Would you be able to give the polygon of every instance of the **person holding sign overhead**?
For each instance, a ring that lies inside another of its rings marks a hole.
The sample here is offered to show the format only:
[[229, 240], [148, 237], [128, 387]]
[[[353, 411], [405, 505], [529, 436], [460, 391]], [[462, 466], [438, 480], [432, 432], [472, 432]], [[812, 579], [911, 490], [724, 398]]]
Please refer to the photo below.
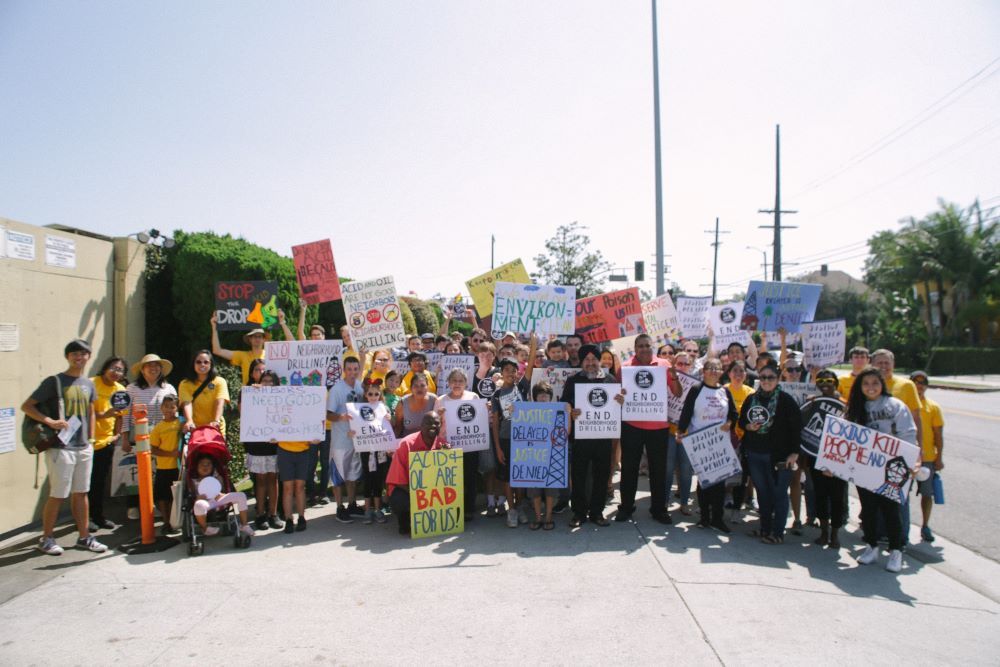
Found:
[[[254, 329], [244, 334], [243, 339], [250, 346], [250, 350], [241, 350], [235, 351], [222, 348], [219, 338], [217, 326], [217, 314], [214, 312], [210, 320], [211, 326], [211, 335], [212, 353], [228, 361], [241, 369], [242, 382], [245, 386], [248, 382], [251, 361], [258, 359], [263, 359], [265, 355], [265, 342], [270, 339], [270, 334], [263, 329], [259, 328]], [[279, 312], [281, 321], [284, 322], [284, 316]]]

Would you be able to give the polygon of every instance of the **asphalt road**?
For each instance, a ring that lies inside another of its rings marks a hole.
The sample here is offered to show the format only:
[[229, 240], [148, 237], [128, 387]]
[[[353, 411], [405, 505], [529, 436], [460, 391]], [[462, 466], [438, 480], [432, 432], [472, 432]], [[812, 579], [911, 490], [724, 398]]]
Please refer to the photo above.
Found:
[[[945, 468], [942, 472], [946, 503], [934, 507], [930, 525], [936, 533], [1000, 563], [1000, 453], [1000, 392], [981, 393], [928, 389], [928, 396], [942, 406], [945, 423], [943, 432]], [[919, 499], [911, 499], [911, 522], [920, 525]]]

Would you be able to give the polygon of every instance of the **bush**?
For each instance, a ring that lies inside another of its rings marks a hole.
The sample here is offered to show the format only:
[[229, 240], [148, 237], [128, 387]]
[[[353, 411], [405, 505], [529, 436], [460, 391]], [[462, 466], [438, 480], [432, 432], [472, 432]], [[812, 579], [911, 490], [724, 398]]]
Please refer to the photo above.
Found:
[[952, 347], [934, 347], [929, 362], [928, 372], [933, 375], [976, 375], [1000, 373], [1000, 348]]
[[[415, 323], [415, 333], [432, 333], [436, 334], [440, 327], [440, 324], [433, 310], [426, 302], [414, 297], [400, 297], [401, 303], [405, 303], [412, 314], [412, 317]], [[404, 328], [405, 326], [405, 314], [404, 316]]]
[[218, 374], [225, 379], [229, 388], [231, 400], [224, 413], [226, 424], [226, 442], [232, 457], [229, 466], [230, 478], [234, 486], [247, 476], [245, 451], [239, 437], [240, 431], [240, 418], [238, 404], [242, 386], [241, 372], [239, 368], [223, 362], [217, 365]]

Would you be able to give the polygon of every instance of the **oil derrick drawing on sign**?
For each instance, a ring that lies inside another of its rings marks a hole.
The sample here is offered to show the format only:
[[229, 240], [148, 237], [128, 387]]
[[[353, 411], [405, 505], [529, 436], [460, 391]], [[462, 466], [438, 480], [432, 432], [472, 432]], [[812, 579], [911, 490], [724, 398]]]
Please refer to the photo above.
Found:
[[565, 413], [559, 411], [556, 415], [556, 421], [550, 437], [551, 449], [545, 488], [562, 488], [567, 486], [568, 478], [566, 473], [568, 444], [568, 434], [565, 421]]

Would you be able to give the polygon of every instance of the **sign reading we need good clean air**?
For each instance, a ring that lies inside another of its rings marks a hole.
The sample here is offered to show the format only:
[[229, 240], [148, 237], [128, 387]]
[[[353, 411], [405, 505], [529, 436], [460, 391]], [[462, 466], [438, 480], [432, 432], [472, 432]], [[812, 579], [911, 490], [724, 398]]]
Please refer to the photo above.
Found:
[[345, 313], [355, 349], [365, 348], [372, 350], [405, 344], [406, 338], [393, 278], [388, 276], [382, 278], [344, 283], [341, 288]]
[[492, 320], [493, 337], [498, 340], [508, 331], [516, 333], [546, 335], [550, 334], [569, 335], [575, 333], [575, 295], [576, 291], [574, 286], [550, 286], [499, 282], [495, 284]]
[[305, 441], [322, 440], [325, 436], [326, 402], [327, 390], [322, 386], [244, 386], [241, 391], [240, 404], [240, 440], [245, 442], [290, 441]]
[[766, 281], [750, 281], [743, 307], [741, 327], [749, 331], [777, 332], [781, 327], [790, 333], [799, 333], [803, 324], [814, 320], [815, 312], [822, 289], [822, 285]]

